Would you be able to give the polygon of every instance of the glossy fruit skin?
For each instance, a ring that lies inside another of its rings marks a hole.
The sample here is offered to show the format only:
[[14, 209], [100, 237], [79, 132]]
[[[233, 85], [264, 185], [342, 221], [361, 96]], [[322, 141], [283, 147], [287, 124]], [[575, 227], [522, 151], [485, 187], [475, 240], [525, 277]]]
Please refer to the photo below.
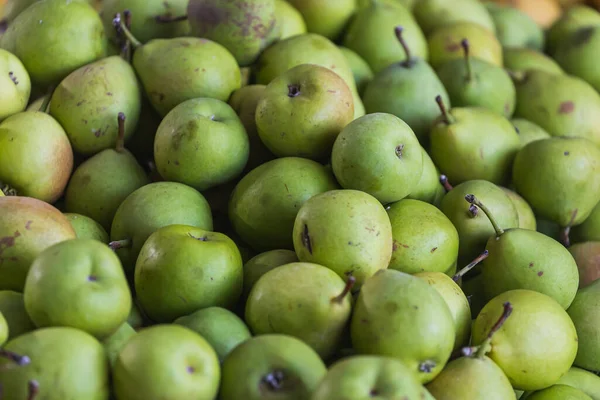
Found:
[[596, 281], [586, 288], [580, 289], [571, 306], [567, 311], [574, 322], [579, 339], [579, 346], [577, 356], [574, 362], [575, 366], [592, 371], [596, 371], [600, 370], [600, 312], [598, 311], [600, 307], [600, 281]]
[[128, 341], [118, 355], [113, 371], [114, 391], [117, 400], [144, 400], [152, 398], [170, 400], [189, 398], [201, 400], [213, 400], [217, 395], [220, 373], [217, 355], [206, 340], [188, 328], [176, 325], [156, 325], [139, 332]]
[[434, 379], [442, 370], [449, 358], [455, 341], [455, 330], [453, 317], [445, 301], [437, 291], [421, 279], [395, 270], [382, 270], [366, 281], [361, 290], [355, 305], [350, 328], [353, 347], [360, 354], [382, 355], [396, 358], [402, 361], [412, 372], [416, 373], [421, 383], [427, 383]]
[[569, 369], [575, 359], [578, 347], [578, 336], [574, 325], [566, 311], [554, 300], [546, 295], [529, 290], [511, 290], [497, 296], [487, 303], [475, 320], [472, 332], [472, 344], [477, 345], [483, 343], [492, 327], [499, 319], [505, 302], [510, 302], [513, 308], [511, 315], [494, 335], [491, 342], [492, 351], [487, 354], [506, 374], [515, 390], [537, 390], [545, 388], [557, 382]]
[[32, 262], [45, 249], [59, 242], [75, 238], [76, 234], [67, 218], [54, 207], [42, 201], [28, 197], [9, 196], [0, 198], [0, 241], [3, 245], [0, 254], [2, 265], [0, 272], [0, 289], [7, 290], [22, 291], [24, 286], [26, 277]]
[[[222, 365], [222, 376], [220, 390], [220, 399], [225, 400], [233, 400], [244, 399], [251, 400], [274, 399], [284, 397], [302, 399], [309, 398], [327, 372], [327, 368], [316, 352], [302, 341], [290, 336], [278, 334], [266, 334], [253, 337], [237, 347], [231, 352]], [[281, 371], [283, 380], [291, 383], [278, 390], [273, 389], [264, 381], [267, 377]], [[251, 362], [252, 368], [247, 368], [247, 364]]]

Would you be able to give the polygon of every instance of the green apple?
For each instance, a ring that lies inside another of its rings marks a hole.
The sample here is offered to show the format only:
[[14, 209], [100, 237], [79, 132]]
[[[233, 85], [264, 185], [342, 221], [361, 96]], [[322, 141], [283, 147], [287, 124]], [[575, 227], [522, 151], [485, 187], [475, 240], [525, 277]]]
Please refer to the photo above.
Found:
[[108, 246], [92, 239], [75, 239], [57, 244], [47, 249], [38, 256], [32, 265], [25, 284], [24, 293], [25, 308], [34, 323], [39, 327], [66, 326], [80, 329], [101, 339], [113, 334], [127, 318], [131, 307], [131, 294], [122, 268], [118, 258]]

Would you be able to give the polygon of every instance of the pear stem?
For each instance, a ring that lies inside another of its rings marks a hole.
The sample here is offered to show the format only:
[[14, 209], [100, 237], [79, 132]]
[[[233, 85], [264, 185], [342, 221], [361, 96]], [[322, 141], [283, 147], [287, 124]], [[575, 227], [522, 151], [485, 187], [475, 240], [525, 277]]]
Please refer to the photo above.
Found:
[[471, 204], [468, 211], [469, 211], [469, 216], [472, 218], [474, 218], [478, 216], [479, 210], [475, 205]]
[[456, 282], [470, 271], [482, 261], [486, 259], [487, 258], [489, 254], [488, 250], [486, 250], [483, 252], [470, 263], [455, 274], [452, 278], [455, 282]]
[[155, 21], [159, 23], [167, 23], [182, 22], [187, 20], [189, 15], [185, 15], [174, 17], [169, 14], [164, 14], [166, 15], [159, 15], [155, 17]]
[[405, 53], [406, 59], [404, 63], [407, 65], [410, 63], [411, 58], [411, 54], [410, 49], [403, 36], [403, 32], [404, 28], [401, 26], [396, 26], [394, 30], [395, 34], [396, 37], [403, 49]]
[[341, 294], [331, 299], [333, 300], [330, 301], [337, 303], [342, 303], [345, 297], [350, 293], [356, 282], [356, 278], [354, 277], [355, 276], [349, 275], [345, 286]]
[[127, 39], [133, 46], [135, 50], [143, 44], [135, 38], [135, 37], [127, 27], [125, 22], [121, 16], [121, 14], [116, 14], [113, 20], [113, 24], [119, 33], [123, 33]]
[[125, 240], [112, 241], [107, 245], [114, 251], [125, 248], [129, 248], [133, 245], [130, 239], [123, 239]]
[[472, 81], [473, 77], [471, 62], [470, 55], [470, 47], [468, 39], [464, 39], [461, 41], [461, 45], [463, 49], [464, 54], [467, 73], [466, 79], [468, 82]]
[[479, 347], [475, 355], [476, 358], [484, 358], [485, 354], [489, 352], [491, 348], [491, 341], [494, 334], [500, 329], [511, 314], [513, 310], [513, 308], [510, 302], [505, 302], [503, 305], [504, 309], [502, 314], [498, 320], [494, 325], [488, 334], [487, 338], [484, 341]]
[[439, 179], [440, 182], [444, 188], [446, 192], [447, 193], [453, 190], [453, 186], [450, 184], [448, 179], [447, 176], [442, 174]]
[[495, 231], [497, 236], [504, 234], [504, 229], [500, 228], [492, 214], [491, 211], [472, 194], [465, 195], [465, 200], [471, 204], [474, 205], [483, 210], [486, 215], [490, 221]]
[[569, 223], [566, 227], [562, 228], [560, 232], [560, 242], [567, 248], [571, 246], [570, 237], [570, 233], [572, 225], [573, 225], [579, 209], [575, 209], [571, 215], [571, 219]]
[[119, 154], [120, 153], [124, 152], [125, 148], [124, 146], [125, 136], [125, 124], [126, 118], [124, 113], [123, 112], [119, 112], [118, 117], [118, 135], [116, 143], [116, 150]]
[[7, 350], [5, 349], [0, 349], [0, 357], [3, 357], [8, 359], [12, 361], [21, 366], [22, 366], [26, 365], [30, 363], [30, 358], [27, 356], [22, 356], [15, 353]]
[[444, 119], [444, 122], [449, 125], [453, 123], [454, 123], [454, 119], [449, 113], [444, 103], [441, 95], [437, 95], [439, 96], [436, 96], [435, 100], [437, 103], [441, 113]]
[[37, 396], [39, 392], [39, 383], [35, 380], [30, 380], [28, 384], [28, 389], [29, 393], [28, 396], [28, 400], [34, 400]]

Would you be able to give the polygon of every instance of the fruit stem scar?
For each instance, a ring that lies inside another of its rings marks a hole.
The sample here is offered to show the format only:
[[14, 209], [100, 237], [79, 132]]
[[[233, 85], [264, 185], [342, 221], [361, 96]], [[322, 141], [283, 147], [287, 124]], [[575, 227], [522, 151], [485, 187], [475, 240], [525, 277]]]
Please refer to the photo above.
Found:
[[405, 146], [404, 144], [401, 144], [395, 147], [395, 153], [397, 157], [401, 159], [403, 155], [403, 150]]
[[501, 228], [500, 228], [497, 222], [491, 213], [491, 211], [472, 194], [467, 194], [464, 199], [472, 205], [476, 205], [478, 208], [482, 209], [490, 221], [496, 233], [497, 237], [501, 236], [505, 231]]
[[197, 237], [193, 235], [190, 233], [188, 233], [188, 237], [189, 236], [194, 239], [201, 241], [205, 241], [204, 242], [208, 241], [208, 237], [206, 235], [202, 237]]
[[483, 358], [484, 355], [490, 351], [491, 347], [491, 341], [494, 334], [500, 329], [511, 314], [513, 310], [513, 308], [510, 302], [505, 302], [503, 305], [503, 312], [499, 318], [496, 322], [492, 327], [485, 340], [479, 347], [474, 357]]
[[123, 239], [125, 240], [112, 241], [107, 245], [114, 251], [125, 248], [130, 248], [132, 245], [132, 241], [129, 239]]
[[454, 187], [450, 184], [448, 179], [447, 176], [442, 174], [439, 178], [439, 181], [445, 189], [446, 193], [450, 192], [453, 188]]
[[301, 236], [302, 243], [304, 247], [308, 250], [309, 254], [313, 255], [312, 254], [312, 247], [310, 238], [309, 234], [309, 230], [307, 224], [304, 224], [304, 228], [302, 233]]
[[27, 400], [34, 400], [37, 396], [39, 392], [39, 383], [35, 380], [30, 380], [28, 384], [28, 392], [29, 392]]
[[454, 123], [454, 119], [449, 113], [444, 103], [441, 95], [437, 95], [435, 99], [436, 103], [437, 103], [444, 121], [447, 125]]
[[288, 85], [288, 97], [292, 98], [296, 97], [301, 94], [300, 89], [300, 85], [294, 84], [290, 85]]
[[20, 366], [24, 366], [29, 364], [31, 359], [27, 356], [22, 356], [20, 355], [5, 349], [0, 349], [0, 356], [8, 359]]
[[571, 218], [569, 224], [565, 227], [561, 229], [560, 234], [560, 242], [567, 248], [571, 246], [570, 238], [570, 234], [571, 228], [573, 225], [579, 209], [575, 209], [572, 213]]
[[489, 253], [488, 250], [486, 250], [483, 252], [470, 263], [465, 267], [455, 274], [452, 279], [456, 282], [462, 277], [465, 275], [477, 265], [488, 257]]
[[9, 73], [9, 77], [13, 82], [16, 85], [20, 84], [19, 83], [17, 78], [14, 74], [13, 71], [10, 71]]
[[350, 275], [349, 275], [344, 288], [341, 294], [331, 299], [332, 302], [341, 303], [348, 294], [350, 293], [356, 282], [356, 278], [354, 276]]
[[435, 362], [430, 360], [423, 361], [425, 362], [420, 363], [418, 368], [420, 372], [429, 373], [431, 373], [434, 367], [435, 368], [436, 367], [436, 363]]
[[283, 386], [283, 381], [285, 377], [283, 371], [279, 370], [276, 370], [270, 373], [263, 377], [262, 381], [268, 386], [270, 390], [275, 391], [279, 391]]

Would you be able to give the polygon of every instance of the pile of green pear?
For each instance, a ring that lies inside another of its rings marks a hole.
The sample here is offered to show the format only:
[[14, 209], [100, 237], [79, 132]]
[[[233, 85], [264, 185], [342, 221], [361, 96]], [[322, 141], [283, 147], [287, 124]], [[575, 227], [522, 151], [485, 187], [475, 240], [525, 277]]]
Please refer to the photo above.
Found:
[[600, 400], [600, 11], [582, 1], [562, 1], [555, 23], [541, 25], [527, 1], [417, 0], [0, 0], [0, 400]]

